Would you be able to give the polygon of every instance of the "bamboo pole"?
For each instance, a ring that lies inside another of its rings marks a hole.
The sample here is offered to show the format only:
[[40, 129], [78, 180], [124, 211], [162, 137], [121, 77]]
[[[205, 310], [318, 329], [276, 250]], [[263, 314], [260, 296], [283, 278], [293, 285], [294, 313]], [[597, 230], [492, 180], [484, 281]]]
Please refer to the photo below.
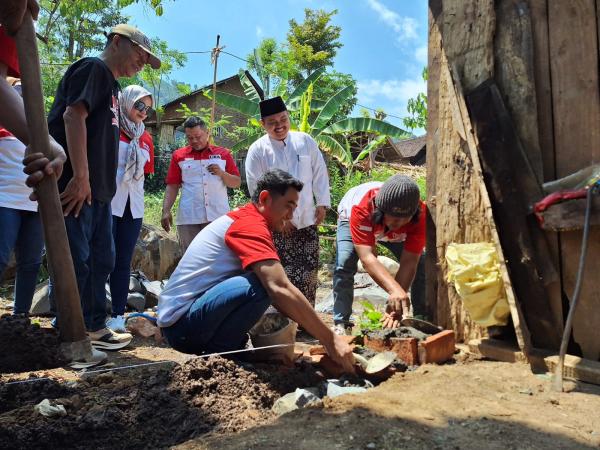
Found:
[[211, 54], [211, 62], [214, 66], [213, 80], [212, 91], [212, 100], [210, 121], [209, 128], [209, 138], [212, 143], [213, 140], [213, 131], [215, 114], [216, 106], [216, 90], [217, 76], [218, 60], [222, 47], [219, 47], [220, 39], [220, 35], [217, 35], [216, 45]]

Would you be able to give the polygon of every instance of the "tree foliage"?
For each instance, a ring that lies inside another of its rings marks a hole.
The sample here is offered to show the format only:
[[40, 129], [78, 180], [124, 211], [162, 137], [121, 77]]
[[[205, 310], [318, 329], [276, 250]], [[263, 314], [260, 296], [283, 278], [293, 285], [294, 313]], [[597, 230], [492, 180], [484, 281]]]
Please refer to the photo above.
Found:
[[[407, 110], [410, 116], [403, 118], [404, 125], [408, 128], [412, 130], [419, 128], [425, 129], [427, 125], [427, 97], [425, 93], [419, 93], [416, 97], [408, 100], [407, 105]], [[424, 81], [427, 81], [428, 77], [428, 71], [426, 66], [421, 74]]]

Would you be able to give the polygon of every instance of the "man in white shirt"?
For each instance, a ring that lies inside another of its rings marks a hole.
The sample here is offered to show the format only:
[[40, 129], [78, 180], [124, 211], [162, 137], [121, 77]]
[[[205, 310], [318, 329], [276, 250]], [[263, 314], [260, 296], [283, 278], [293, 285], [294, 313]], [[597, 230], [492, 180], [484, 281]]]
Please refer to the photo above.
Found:
[[266, 171], [277, 168], [286, 171], [304, 183], [305, 188], [301, 191], [298, 206], [291, 220], [282, 232], [274, 232], [273, 237], [279, 256], [289, 279], [306, 297], [313, 306], [315, 302], [319, 256], [319, 241], [317, 226], [324, 220], [326, 209], [331, 206], [329, 180], [326, 164], [315, 140], [307, 134], [302, 132], [290, 131], [290, 120], [288, 111], [281, 97], [260, 101], [261, 123], [267, 134], [251, 144], [245, 163], [246, 177], [250, 194], [254, 193], [257, 181]]

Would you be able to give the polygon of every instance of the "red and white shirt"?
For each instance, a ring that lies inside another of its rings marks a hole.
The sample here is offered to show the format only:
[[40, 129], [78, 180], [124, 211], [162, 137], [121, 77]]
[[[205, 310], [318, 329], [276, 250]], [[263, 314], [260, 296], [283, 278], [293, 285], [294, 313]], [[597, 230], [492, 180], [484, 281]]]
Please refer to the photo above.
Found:
[[419, 207], [421, 211], [418, 222], [414, 223], [410, 222], [397, 230], [387, 230], [384, 224], [375, 224], [372, 220], [372, 216], [375, 209], [374, 200], [383, 182], [370, 182], [362, 184], [351, 189], [344, 195], [338, 207], [339, 220], [349, 220], [352, 240], [355, 245], [375, 246], [377, 241], [382, 242], [404, 242], [404, 249], [412, 253], [421, 254], [425, 246], [426, 214], [424, 202], [419, 201]]
[[221, 147], [209, 146], [199, 151], [193, 150], [191, 146], [187, 146], [174, 151], [166, 178], [166, 184], [181, 185], [182, 191], [176, 221], [176, 225], [199, 224], [211, 222], [226, 213], [230, 210], [228, 201], [226, 185], [219, 176], [211, 174], [207, 169], [210, 164], [218, 164], [221, 169], [232, 175], [239, 176], [239, 171], [229, 150]]
[[194, 301], [205, 292], [222, 281], [242, 273], [255, 263], [266, 260], [279, 260], [266, 219], [261, 215], [254, 204], [250, 203], [242, 207], [220, 217], [206, 227], [195, 237], [177, 266], [159, 297], [158, 310], [158, 325], [162, 327], [171, 326], [188, 311]]
[[4, 64], [8, 67], [7, 75], [10, 76], [20, 78], [20, 71], [18, 61], [16, 46], [14, 39], [8, 36], [4, 28], [0, 25], [0, 62]]
[[[128, 183], [124, 181], [128, 143], [132, 140], [121, 131], [118, 154], [118, 162], [116, 180], [116, 191], [111, 203], [112, 214], [122, 218], [128, 198], [130, 201], [130, 208], [133, 219], [143, 218], [144, 212], [144, 176], [138, 180], [131, 179]], [[146, 130], [139, 139], [140, 147], [146, 157], [146, 163], [144, 167], [144, 175], [154, 173], [154, 149], [151, 137]]]

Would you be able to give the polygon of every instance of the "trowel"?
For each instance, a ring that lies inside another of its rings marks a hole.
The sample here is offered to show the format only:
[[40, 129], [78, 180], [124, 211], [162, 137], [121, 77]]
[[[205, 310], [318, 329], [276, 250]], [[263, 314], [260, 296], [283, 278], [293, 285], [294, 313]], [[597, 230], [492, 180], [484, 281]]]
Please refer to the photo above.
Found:
[[379, 372], [385, 369], [391, 365], [398, 355], [394, 352], [387, 351], [376, 354], [373, 358], [368, 360], [361, 355], [354, 353], [353, 354], [355, 358], [367, 374], [374, 374]]

